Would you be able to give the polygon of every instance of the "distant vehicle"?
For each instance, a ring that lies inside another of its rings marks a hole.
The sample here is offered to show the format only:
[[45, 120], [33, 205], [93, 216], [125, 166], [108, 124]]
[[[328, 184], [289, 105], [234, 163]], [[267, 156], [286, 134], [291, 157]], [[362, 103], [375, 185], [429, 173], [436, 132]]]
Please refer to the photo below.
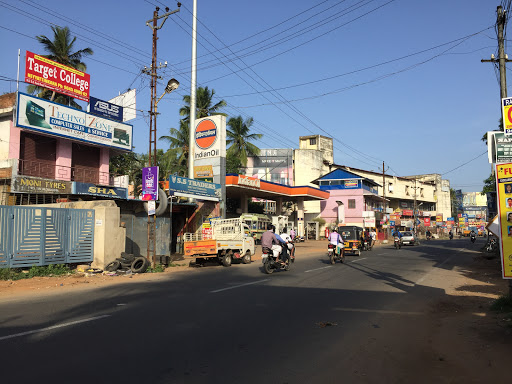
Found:
[[358, 256], [361, 254], [360, 246], [360, 242], [359, 240], [363, 231], [363, 228], [358, 226], [340, 226], [337, 231], [342, 235], [344, 242], [344, 254], [354, 254]]
[[406, 231], [402, 233], [402, 244], [407, 245], [414, 245], [417, 243], [417, 239], [413, 232], [409, 231]]
[[250, 213], [242, 214], [240, 217], [249, 228], [252, 232], [254, 236], [255, 243], [258, 244], [261, 242], [261, 236], [267, 229], [267, 225], [271, 223], [271, 219], [266, 215], [262, 214]]

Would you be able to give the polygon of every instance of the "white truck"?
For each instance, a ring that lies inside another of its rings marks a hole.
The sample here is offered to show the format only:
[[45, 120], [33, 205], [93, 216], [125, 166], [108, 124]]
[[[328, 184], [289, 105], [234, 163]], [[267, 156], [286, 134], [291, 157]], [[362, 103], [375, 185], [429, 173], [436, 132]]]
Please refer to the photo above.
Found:
[[245, 264], [250, 263], [255, 251], [254, 239], [248, 226], [239, 218], [233, 219], [216, 219], [211, 221], [212, 235], [212, 239], [203, 239], [202, 233], [184, 233], [184, 259], [198, 259], [215, 258], [226, 267], [230, 266], [233, 260], [239, 260]]

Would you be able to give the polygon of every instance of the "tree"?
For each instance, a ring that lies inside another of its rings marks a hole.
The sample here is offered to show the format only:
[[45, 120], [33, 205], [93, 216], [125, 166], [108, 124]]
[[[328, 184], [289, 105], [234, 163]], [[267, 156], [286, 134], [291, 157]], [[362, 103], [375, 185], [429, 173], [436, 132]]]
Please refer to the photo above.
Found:
[[189, 121], [181, 118], [180, 122], [180, 126], [179, 130], [175, 128], [169, 128], [169, 135], [160, 136], [159, 140], [166, 140], [169, 144], [169, 150], [165, 153], [168, 163], [171, 167], [171, 173], [177, 173], [185, 177], [188, 173], [189, 142]]
[[[73, 52], [76, 37], [72, 37], [68, 27], [51, 26], [54, 35], [52, 40], [43, 35], [36, 36], [36, 39], [42, 44], [44, 49], [48, 54], [43, 56], [49, 59], [84, 72], [88, 66], [81, 59], [84, 56], [92, 55], [93, 51], [90, 47]], [[68, 104], [76, 108], [82, 109], [71, 96], [60, 94], [42, 87], [32, 85], [28, 85], [28, 92], [32, 94], [37, 91], [38, 97], [51, 100], [63, 104]]]
[[[207, 87], [199, 87], [196, 91], [196, 117], [197, 119], [209, 116], [216, 115], [227, 115], [218, 111], [227, 105], [226, 101], [222, 100], [213, 105], [213, 99], [215, 92], [212, 88], [211, 92]], [[190, 103], [191, 99], [190, 95], [186, 95], [182, 97], [186, 105], [179, 109], [180, 116], [185, 116], [184, 120], [188, 121], [190, 114]]]
[[484, 185], [481, 194], [483, 195], [487, 193], [488, 192], [496, 192], [496, 185], [495, 176], [492, 172], [489, 177], [484, 180]]
[[240, 161], [240, 163], [244, 168], [247, 164], [247, 156], [255, 156], [260, 153], [260, 149], [249, 141], [260, 139], [264, 136], [261, 134], [250, 134], [250, 128], [253, 123], [253, 118], [249, 117], [244, 121], [241, 115], [237, 117], [230, 118], [227, 124], [229, 128], [227, 130], [227, 139], [226, 143], [230, 145], [227, 151], [227, 156], [236, 156]]
[[133, 152], [127, 152], [110, 158], [109, 168], [111, 173], [113, 173], [116, 175], [128, 175], [130, 183], [137, 187], [142, 184], [142, 168], [144, 167], [145, 163], [144, 155], [137, 154]]

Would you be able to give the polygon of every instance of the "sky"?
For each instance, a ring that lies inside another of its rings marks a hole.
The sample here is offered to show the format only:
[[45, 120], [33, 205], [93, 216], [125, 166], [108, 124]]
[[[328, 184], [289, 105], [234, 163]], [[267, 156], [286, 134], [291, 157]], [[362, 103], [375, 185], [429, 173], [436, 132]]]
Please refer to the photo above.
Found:
[[[230, 117], [254, 118], [251, 132], [264, 134], [255, 144], [261, 148], [298, 148], [300, 136], [319, 134], [334, 138], [334, 163], [381, 172], [384, 160], [386, 173], [401, 176], [439, 172], [456, 189], [479, 192], [491, 169], [481, 137], [485, 132], [499, 128], [500, 110], [499, 76], [494, 64], [480, 62], [497, 53], [496, 10], [501, 1], [461, 0], [408, 1], [404, 0], [347, 0], [213, 1], [197, 0], [197, 84], [215, 90], [215, 102], [225, 100], [228, 105], [223, 111]], [[20, 80], [24, 79], [25, 51], [46, 54], [35, 35], [53, 36], [51, 25], [68, 26], [76, 39], [75, 50], [91, 47], [95, 54], [84, 59], [91, 78], [91, 96], [107, 100], [129, 89], [137, 89], [137, 118], [132, 120], [136, 153], [147, 153], [149, 136], [150, 80], [141, 70], [151, 65], [152, 31], [146, 24], [158, 5], [162, 15], [167, 5], [171, 11], [179, 8], [175, 2], [152, 0], [100, 1], [0, 0], [0, 40], [3, 44], [0, 59], [0, 94], [16, 90], [18, 53], [21, 49]], [[193, 0], [183, 0], [180, 11], [170, 16], [158, 31], [157, 60], [168, 65], [157, 72], [162, 77], [156, 93], [162, 95], [167, 79], [176, 78], [180, 83], [179, 89], [163, 97], [158, 106], [157, 136], [168, 135], [171, 127], [178, 128], [183, 97], [190, 93]], [[26, 84], [20, 82], [20, 91], [26, 92]], [[157, 147], [166, 149], [166, 142], [160, 141]]]

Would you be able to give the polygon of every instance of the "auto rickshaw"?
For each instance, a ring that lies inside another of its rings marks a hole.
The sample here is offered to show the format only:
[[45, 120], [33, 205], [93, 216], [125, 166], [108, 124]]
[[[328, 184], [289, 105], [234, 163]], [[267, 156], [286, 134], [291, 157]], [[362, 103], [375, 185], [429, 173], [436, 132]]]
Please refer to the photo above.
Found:
[[354, 254], [359, 256], [361, 252], [360, 249], [360, 241], [361, 235], [364, 231], [362, 227], [356, 226], [342, 226], [338, 228], [338, 231], [341, 235], [344, 241], [344, 254]]

